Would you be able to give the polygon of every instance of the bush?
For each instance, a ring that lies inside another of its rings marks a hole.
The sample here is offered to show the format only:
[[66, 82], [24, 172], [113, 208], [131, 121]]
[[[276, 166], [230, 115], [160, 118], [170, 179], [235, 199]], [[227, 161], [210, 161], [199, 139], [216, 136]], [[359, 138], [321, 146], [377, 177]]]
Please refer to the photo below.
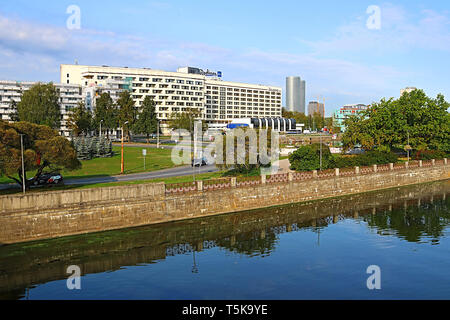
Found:
[[368, 166], [376, 164], [382, 164], [395, 163], [398, 161], [398, 157], [395, 153], [391, 152], [373, 151], [369, 151], [365, 153], [357, 156], [357, 166]]
[[[394, 152], [373, 151], [369, 151], [363, 154], [350, 156], [342, 155], [332, 155], [330, 152], [328, 147], [324, 145], [322, 151], [322, 169], [345, 168], [359, 166], [361, 167], [366, 166], [370, 166], [376, 164], [396, 163], [398, 161], [398, 157]], [[305, 146], [301, 147], [289, 156], [289, 160], [291, 164], [291, 169], [298, 171], [311, 171], [320, 169], [320, 145]]]
[[[320, 169], [320, 144], [316, 143], [311, 145], [301, 147], [294, 152], [289, 156], [290, 165], [292, 170], [301, 171], [309, 171], [316, 170]], [[322, 147], [322, 169], [328, 169], [332, 163], [332, 155], [328, 146], [323, 144]]]
[[332, 168], [342, 168], [358, 166], [357, 156], [347, 156], [337, 155], [333, 155], [332, 160]]
[[443, 151], [437, 150], [420, 150], [415, 152], [414, 151], [412, 158], [416, 160], [425, 160], [438, 159], [442, 159], [447, 157], [447, 153]]

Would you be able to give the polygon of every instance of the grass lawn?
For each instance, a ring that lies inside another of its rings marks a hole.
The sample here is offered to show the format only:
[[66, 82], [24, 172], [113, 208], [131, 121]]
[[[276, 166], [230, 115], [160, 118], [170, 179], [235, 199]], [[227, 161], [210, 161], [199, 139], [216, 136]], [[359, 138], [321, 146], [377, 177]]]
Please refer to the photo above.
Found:
[[[158, 170], [171, 168], [175, 166], [171, 160], [171, 149], [142, 148], [134, 147], [125, 147], [124, 152], [125, 174], [156, 171]], [[118, 146], [113, 146], [113, 150], [116, 154], [111, 158], [97, 158], [90, 160], [82, 161], [82, 169], [71, 171], [62, 170], [61, 173], [65, 179], [78, 178], [83, 178], [99, 176], [110, 176], [120, 174], [121, 168], [121, 148]], [[0, 177], [0, 183], [13, 183], [13, 181], [6, 177]], [[146, 163], [146, 167], [144, 171], [144, 161], [142, 153], [142, 149], [147, 149]], [[31, 171], [27, 173], [27, 177], [32, 177], [35, 173], [35, 171]]]
[[[47, 191], [67, 190], [82, 189], [105, 187], [121, 186], [130, 185], [150, 183], [163, 182], [167, 184], [178, 183], [193, 182], [193, 175], [188, 176], [172, 177], [147, 180], [130, 181], [120, 182], [105, 183], [84, 185], [75, 185], [52, 187], [34, 188], [26, 192], [29, 193]], [[214, 172], [210, 173], [196, 174], [195, 177], [195, 181], [202, 180], [221, 178], [224, 172]], [[21, 193], [21, 189], [10, 189], [6, 190], [0, 190], [0, 195], [16, 194]]]

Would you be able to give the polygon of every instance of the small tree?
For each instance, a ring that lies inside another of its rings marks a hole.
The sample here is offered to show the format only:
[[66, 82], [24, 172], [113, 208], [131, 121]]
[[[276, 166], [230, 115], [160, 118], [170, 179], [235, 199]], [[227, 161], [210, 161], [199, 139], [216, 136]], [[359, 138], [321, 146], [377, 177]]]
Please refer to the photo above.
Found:
[[96, 101], [96, 105], [94, 111], [94, 126], [98, 131], [100, 128], [100, 124], [102, 121], [102, 129], [107, 129], [107, 138], [109, 138], [109, 130], [117, 129], [118, 125], [118, 111], [117, 107], [114, 103], [109, 93], [103, 93]]
[[76, 108], [72, 110], [67, 121], [67, 125], [70, 130], [71, 128], [72, 134], [76, 137], [80, 135], [87, 135], [92, 128], [93, 119], [92, 118], [92, 113], [86, 109], [84, 102], [79, 102]]
[[19, 121], [19, 118], [17, 108], [17, 102], [15, 100], [11, 99], [10, 104], [10, 110], [12, 110], [12, 113], [10, 113], [10, 117], [11, 121], [15, 121], [15, 122]]
[[146, 134], [147, 138], [147, 143], [149, 143], [149, 135], [157, 132], [157, 119], [155, 111], [155, 103], [151, 97], [146, 96], [143, 102], [142, 109], [138, 115], [135, 123], [133, 127], [133, 132], [139, 134]]
[[127, 141], [130, 141], [130, 129], [133, 128], [136, 119], [136, 115], [135, 104], [129, 92], [124, 90], [120, 95], [117, 104], [119, 108], [118, 115], [119, 125], [124, 131], [125, 136], [126, 134]]
[[[5, 175], [22, 186], [23, 177], [25, 179], [27, 188], [40, 178], [46, 168], [73, 169], [77, 169], [81, 167], [81, 163], [77, 160], [76, 152], [71, 142], [64, 137], [60, 136], [58, 132], [46, 126], [38, 125], [27, 122], [8, 123], [4, 121], [0, 120], [0, 175]], [[21, 142], [20, 134], [23, 134], [24, 156], [25, 171], [36, 170], [35, 176], [31, 179], [22, 176], [21, 147]], [[19, 178], [14, 177], [16, 173]]]
[[[170, 115], [169, 124], [170, 128], [174, 130], [186, 130], [192, 133], [193, 132], [193, 128], [195, 121], [201, 120], [201, 110], [193, 108], [189, 108], [187, 111], [179, 112], [174, 112]], [[206, 122], [202, 121], [202, 129], [204, 132], [207, 128]]]
[[[230, 137], [223, 136], [223, 146], [222, 155], [218, 154], [217, 159], [222, 159], [223, 163], [216, 163], [216, 167], [222, 170], [227, 170], [234, 169], [234, 172], [242, 174], [259, 173], [259, 169], [263, 166], [269, 166], [270, 164], [272, 141], [272, 130], [249, 130], [246, 128], [239, 128], [232, 131], [226, 135]], [[267, 144], [264, 146], [267, 154], [259, 154], [263, 149], [261, 143], [261, 134], [265, 132], [267, 135]], [[234, 144], [228, 147], [228, 143]], [[230, 159], [233, 163], [228, 163]]]

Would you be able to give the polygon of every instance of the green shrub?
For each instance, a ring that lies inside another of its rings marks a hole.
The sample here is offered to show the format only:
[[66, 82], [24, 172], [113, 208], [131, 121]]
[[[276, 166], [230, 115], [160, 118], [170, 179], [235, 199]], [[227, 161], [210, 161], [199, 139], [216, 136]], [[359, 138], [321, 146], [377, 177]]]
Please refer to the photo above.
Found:
[[376, 164], [382, 164], [395, 163], [398, 161], [398, 157], [395, 153], [391, 152], [373, 151], [369, 151], [359, 155], [356, 158], [357, 167], [358, 166], [368, 166]]
[[358, 156], [349, 156], [337, 155], [333, 155], [332, 159], [332, 163], [331, 168], [342, 168], [358, 166], [357, 157]]
[[[310, 145], [306, 146], [303, 146], [298, 149], [289, 156], [290, 165], [292, 170], [301, 171], [309, 171], [316, 170], [320, 169], [320, 144], [315, 144]], [[332, 163], [332, 155], [328, 146], [323, 144], [322, 145], [322, 169], [328, 169]]]
[[416, 160], [422, 160], [441, 159], [445, 158], [448, 156], [446, 152], [438, 150], [419, 150], [415, 152], [414, 151], [412, 158]]

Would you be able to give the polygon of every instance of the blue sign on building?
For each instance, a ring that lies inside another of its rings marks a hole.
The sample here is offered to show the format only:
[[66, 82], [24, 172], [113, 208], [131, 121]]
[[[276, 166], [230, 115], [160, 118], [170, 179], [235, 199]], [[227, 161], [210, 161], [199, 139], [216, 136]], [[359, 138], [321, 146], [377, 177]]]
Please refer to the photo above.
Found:
[[220, 79], [222, 77], [222, 73], [223, 72], [219, 71], [218, 70], [217, 75]]

